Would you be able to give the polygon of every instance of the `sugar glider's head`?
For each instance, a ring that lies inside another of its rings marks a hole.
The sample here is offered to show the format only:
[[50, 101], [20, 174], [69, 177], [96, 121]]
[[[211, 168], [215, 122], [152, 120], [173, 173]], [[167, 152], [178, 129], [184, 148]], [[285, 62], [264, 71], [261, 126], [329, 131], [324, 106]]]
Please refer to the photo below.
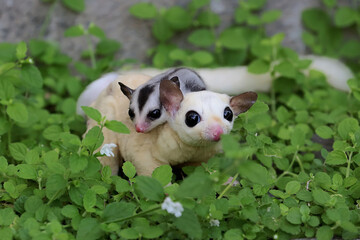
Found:
[[[130, 102], [128, 113], [130, 119], [134, 122], [136, 131], [141, 133], [145, 133], [150, 131], [154, 128], [166, 122], [167, 118], [167, 114], [164, 114], [165, 111], [160, 101], [159, 94], [159, 82], [148, 82], [140, 86], [134, 90], [119, 82], [121, 90], [125, 96], [127, 96]], [[179, 81], [177, 77], [174, 77], [170, 80], [175, 83], [179, 87]]]
[[241, 113], [245, 112], [254, 104], [257, 99], [257, 94], [253, 92], [247, 92], [234, 97], [209, 91], [193, 92], [183, 95], [179, 88], [170, 81], [165, 80], [160, 83], [160, 99], [168, 115], [168, 122], [172, 129], [176, 131], [182, 141], [188, 144], [196, 146], [203, 146], [213, 142], [219, 141], [221, 135], [229, 133], [232, 129], [235, 117]]

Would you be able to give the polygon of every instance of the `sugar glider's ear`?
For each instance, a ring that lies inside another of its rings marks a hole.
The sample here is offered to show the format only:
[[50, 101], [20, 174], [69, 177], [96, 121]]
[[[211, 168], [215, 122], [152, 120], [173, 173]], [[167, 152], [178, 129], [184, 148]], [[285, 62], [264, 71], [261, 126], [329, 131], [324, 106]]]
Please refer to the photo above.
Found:
[[235, 115], [239, 115], [241, 113], [245, 112], [256, 102], [257, 98], [257, 94], [254, 92], [246, 92], [239, 95], [232, 97], [230, 101], [230, 105], [233, 110]]
[[168, 80], [162, 80], [160, 83], [160, 101], [168, 113], [169, 112], [173, 117], [178, 110], [179, 110], [180, 106], [181, 103], [183, 99], [183, 95], [180, 89], [175, 82]]
[[130, 100], [131, 100], [133, 92], [134, 92], [134, 90], [128, 87], [122, 83], [120, 82], [117, 83], [120, 85], [120, 88], [123, 94]]
[[169, 80], [173, 82], [179, 87], [180, 89], [180, 82], [178, 77], [176, 76], [173, 77]]

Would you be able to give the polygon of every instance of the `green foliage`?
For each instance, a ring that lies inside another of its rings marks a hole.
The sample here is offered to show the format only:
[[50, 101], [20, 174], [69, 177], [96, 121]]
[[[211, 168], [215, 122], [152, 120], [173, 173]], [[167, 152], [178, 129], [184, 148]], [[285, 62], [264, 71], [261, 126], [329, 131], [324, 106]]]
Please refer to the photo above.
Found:
[[[266, 11], [259, 17], [257, 11], [264, 5], [266, 1], [240, 1], [235, 13], [234, 20], [236, 24], [220, 31], [216, 28], [221, 24], [219, 15], [209, 9], [210, 0], [204, 1], [192, 1], [185, 7], [176, 6], [158, 9], [151, 3], [140, 2], [132, 5], [129, 11], [134, 17], [152, 21], [152, 34], [159, 43], [150, 52], [153, 65], [158, 68], [163, 68], [178, 65], [185, 65], [193, 67], [202, 67], [233, 66], [245, 63], [245, 56], [250, 48], [257, 45], [264, 36], [263, 25], [274, 21], [281, 17], [281, 12], [277, 10]], [[186, 33], [188, 42], [191, 44], [184, 49], [176, 46], [175, 41], [179, 33]]]
[[[180, 64], [195, 67], [210, 67], [249, 64], [249, 71], [256, 74], [269, 73], [274, 79], [272, 93], [259, 95], [259, 99], [249, 111], [239, 116], [235, 122], [233, 134], [222, 136], [223, 152], [201, 166], [183, 168], [186, 176], [183, 180], [174, 175], [170, 166], [162, 166], [156, 169], [151, 176], [137, 176], [135, 167], [128, 161], [121, 166], [126, 179], [111, 175], [111, 168], [102, 166], [96, 157], [101, 156], [98, 150], [104, 140], [102, 129], [107, 128], [120, 134], [126, 134], [130, 131], [120, 122], [106, 119], [99, 111], [89, 107], [83, 107], [84, 113], [98, 124], [81, 137], [86, 129], [83, 118], [75, 114], [76, 99], [84, 87], [80, 77], [71, 72], [69, 67], [72, 63], [87, 83], [107, 71], [120, 66], [125, 61], [115, 59], [115, 52], [121, 47], [120, 43], [107, 38], [103, 30], [92, 22], [87, 27], [80, 25], [71, 27], [64, 33], [66, 37], [82, 37], [88, 44], [82, 59], [74, 63], [60, 51], [57, 44], [38, 39], [16, 43], [0, 43], [0, 220], [0, 235], [2, 239], [137, 239], [141, 238], [182, 239], [280, 239], [305, 238], [330, 239], [334, 238], [353, 239], [359, 236], [360, 214], [360, 156], [359, 152], [360, 138], [360, 80], [356, 78], [349, 81], [351, 94], [340, 92], [328, 86], [322, 74], [313, 70], [307, 75], [302, 74], [311, 62], [301, 59], [294, 51], [280, 46], [285, 34], [266, 36], [262, 27], [282, 16], [278, 10], [272, 10], [258, 14], [267, 1], [263, 0], [240, 1], [234, 16], [234, 25], [218, 33], [216, 28], [220, 23], [220, 17], [209, 9], [209, 0], [195, 0], [184, 8], [176, 6], [165, 9], [158, 9], [150, 3], [136, 3], [129, 9], [130, 13], [136, 17], [152, 21], [152, 31], [159, 44], [150, 51], [154, 67], [167, 67]], [[358, 39], [345, 40], [343, 31], [358, 26], [358, 10], [337, 5], [336, 0], [322, 0], [334, 13], [334, 19], [326, 10], [312, 9], [303, 12], [303, 21], [308, 30], [303, 36], [305, 43], [315, 52], [337, 57], [345, 57], [351, 65], [358, 55]], [[166, 196], [184, 207], [181, 217], [176, 217], [160, 207]], [[172, 42], [180, 33], [187, 34], [190, 49], [182, 49]], [[84, 11], [84, 1], [61, 1], [64, 5], [75, 11]], [[318, 137], [331, 142], [332, 149], [317, 142]], [[85, 62], [90, 59], [91, 66]]]

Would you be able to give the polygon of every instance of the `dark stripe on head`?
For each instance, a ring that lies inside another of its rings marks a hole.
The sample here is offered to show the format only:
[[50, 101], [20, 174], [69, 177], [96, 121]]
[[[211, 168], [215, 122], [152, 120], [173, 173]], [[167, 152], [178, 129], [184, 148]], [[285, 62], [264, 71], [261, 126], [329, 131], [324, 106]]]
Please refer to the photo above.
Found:
[[138, 100], [139, 108], [140, 112], [141, 112], [148, 99], [150, 95], [154, 90], [154, 85], [147, 85], [140, 89], [140, 91], [138, 96]]
[[206, 90], [206, 88], [199, 85], [194, 82], [196, 81], [188, 81], [186, 82], [185, 83], [185, 88], [190, 90], [192, 92], [202, 91]]

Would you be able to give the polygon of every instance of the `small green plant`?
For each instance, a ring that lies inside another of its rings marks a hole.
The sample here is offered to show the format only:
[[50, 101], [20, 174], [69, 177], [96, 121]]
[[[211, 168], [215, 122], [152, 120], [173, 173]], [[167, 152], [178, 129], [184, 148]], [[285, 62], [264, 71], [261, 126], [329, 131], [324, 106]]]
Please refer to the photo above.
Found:
[[[281, 16], [281, 12], [277, 10], [272, 10], [264, 12], [260, 17], [256, 12], [262, 8], [266, 1], [240, 1], [234, 17], [235, 24], [219, 32], [217, 29], [220, 23], [220, 17], [209, 8], [210, 0], [203, 0], [201, 1], [191, 1], [187, 7], [174, 6], [167, 9], [164, 8], [158, 9], [151, 3], [138, 3], [133, 5], [130, 9], [130, 13], [141, 19], [153, 21], [152, 30], [153, 36], [160, 43], [149, 52], [152, 57], [153, 65], [159, 68], [169, 67], [178, 64], [195, 67], [234, 66], [244, 64], [249, 56], [249, 50], [256, 47], [261, 38], [265, 36], [264, 25], [274, 21]], [[179, 48], [174, 42], [174, 36], [178, 37], [183, 32], [186, 34], [188, 42], [193, 50]]]
[[[259, 99], [250, 110], [237, 118], [232, 134], [221, 137], [224, 153], [215, 156], [202, 166], [183, 168], [185, 179], [174, 175], [170, 166], [162, 166], [156, 169], [151, 177], [136, 176], [135, 167], [127, 161], [122, 167], [123, 177], [111, 175], [111, 169], [100, 164], [96, 157], [110, 151], [96, 151], [103, 142], [102, 129], [106, 128], [125, 135], [129, 130], [120, 122], [108, 120], [95, 109], [86, 106], [83, 111], [98, 124], [84, 135], [85, 127], [84, 119], [75, 114], [76, 100], [85, 85], [70, 70], [71, 58], [60, 51], [57, 43], [37, 39], [24, 43], [0, 43], [0, 239], [160, 239], [276, 239], [315, 238], [325, 240], [335, 238], [356, 239], [360, 232], [360, 123], [360, 81], [358, 77], [349, 81], [351, 93], [344, 93], [329, 87], [323, 74], [315, 70], [303, 75], [310, 62], [302, 59], [292, 50], [281, 46], [284, 35], [265, 36], [263, 26], [281, 16], [279, 10], [257, 14], [266, 1], [262, 0], [240, 1], [234, 17], [234, 25], [218, 34], [216, 30], [220, 20], [208, 7], [209, 1], [190, 1], [186, 8], [174, 7], [159, 10], [149, 3], [137, 3], [129, 11], [137, 17], [153, 21], [152, 31], [159, 44], [151, 51], [154, 67], [166, 67], [178, 64], [200, 67], [210, 67], [249, 64], [248, 71], [257, 74], [269, 72], [274, 79], [271, 93], [259, 93]], [[336, 14], [334, 19], [321, 10], [305, 10], [303, 20], [310, 33], [304, 33], [305, 43], [316, 53], [345, 58], [352, 66], [356, 63], [358, 36], [345, 41], [343, 29], [357, 28], [359, 11], [338, 6], [335, 1], [325, 0], [325, 4]], [[89, 43], [76, 67], [88, 83], [102, 73], [119, 66], [126, 60], [116, 60], [113, 53], [120, 48], [119, 43], [107, 39], [105, 34], [95, 23], [85, 27], [80, 25], [69, 28], [64, 34], [69, 37], [83, 37]], [[172, 42], [180, 34], [186, 34], [190, 47], [184, 50]], [[338, 46], [349, 49], [337, 51]], [[311, 34], [314, 42], [308, 41]], [[75, 1], [71, 5], [84, 2]]]

